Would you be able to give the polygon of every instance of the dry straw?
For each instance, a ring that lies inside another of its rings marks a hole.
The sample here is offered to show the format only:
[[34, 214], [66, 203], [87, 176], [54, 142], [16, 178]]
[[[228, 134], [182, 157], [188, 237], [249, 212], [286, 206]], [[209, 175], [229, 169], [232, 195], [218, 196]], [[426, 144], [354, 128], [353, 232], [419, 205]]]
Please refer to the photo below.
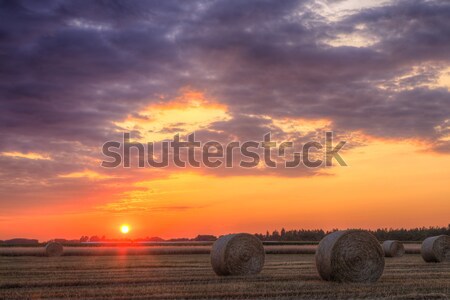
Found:
[[426, 262], [439, 262], [450, 261], [450, 236], [446, 235], [441, 235], [439, 236], [429, 237], [423, 241], [421, 249], [421, 253], [423, 258]]
[[47, 244], [45, 248], [46, 255], [50, 257], [61, 256], [63, 253], [63, 246], [59, 243], [55, 242], [51, 242]]
[[321, 277], [325, 280], [343, 282], [375, 282], [380, 278], [383, 272], [385, 263], [384, 258], [384, 254], [380, 244], [374, 236], [366, 231], [356, 230], [347, 230], [345, 231], [337, 231], [327, 235], [320, 242], [316, 251], [316, 267]]
[[403, 243], [400, 242], [396, 240], [387, 240], [383, 242], [382, 247], [386, 258], [387, 257], [400, 257], [404, 255], [405, 253], [405, 249]]
[[239, 234], [233, 234], [222, 236], [213, 244], [211, 252], [211, 261], [212, 267], [215, 273], [220, 276], [229, 275], [247, 275], [259, 273], [263, 269], [265, 258], [265, 254], [263, 246], [260, 240], [253, 235], [245, 233], [241, 233]]

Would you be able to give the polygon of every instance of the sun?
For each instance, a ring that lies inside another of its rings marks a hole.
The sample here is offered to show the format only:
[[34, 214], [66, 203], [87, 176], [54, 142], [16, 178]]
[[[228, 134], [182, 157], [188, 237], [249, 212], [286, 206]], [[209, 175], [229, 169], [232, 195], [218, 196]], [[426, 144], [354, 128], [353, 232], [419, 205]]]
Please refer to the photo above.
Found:
[[123, 234], [127, 234], [130, 230], [130, 227], [128, 225], [124, 224], [125, 225], [121, 225], [120, 230]]

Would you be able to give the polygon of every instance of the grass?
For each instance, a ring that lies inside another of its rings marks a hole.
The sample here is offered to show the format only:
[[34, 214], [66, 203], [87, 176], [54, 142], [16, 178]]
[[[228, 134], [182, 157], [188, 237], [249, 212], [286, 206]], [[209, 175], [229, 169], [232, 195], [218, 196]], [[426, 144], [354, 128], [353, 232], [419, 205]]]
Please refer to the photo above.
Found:
[[314, 265], [314, 254], [294, 255], [267, 255], [265, 267], [260, 275], [249, 277], [218, 277], [211, 270], [208, 254], [183, 254], [181, 255], [161, 255], [67, 256], [51, 258], [32, 256], [0, 257], [0, 298], [96, 298], [137, 299], [162, 298], [166, 299], [235, 298], [257, 299], [264, 298], [291, 299], [356, 298], [445, 299], [450, 296], [450, 263], [428, 264], [424, 263], [419, 255], [406, 255], [400, 258], [386, 259], [386, 267], [382, 278], [375, 284], [339, 284], [320, 280]]

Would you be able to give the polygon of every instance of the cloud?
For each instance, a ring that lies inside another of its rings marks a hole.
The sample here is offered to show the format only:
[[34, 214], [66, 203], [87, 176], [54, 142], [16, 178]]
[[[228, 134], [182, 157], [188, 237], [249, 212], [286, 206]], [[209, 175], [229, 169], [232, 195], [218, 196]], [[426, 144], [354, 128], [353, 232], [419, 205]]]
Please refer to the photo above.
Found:
[[37, 153], [31, 153], [11, 152], [2, 152], [0, 155], [8, 157], [21, 158], [36, 160], [47, 160], [51, 159], [51, 158], [45, 155]]
[[[255, 139], [270, 130], [282, 137], [293, 136], [279, 120], [327, 120], [327, 126], [343, 135], [359, 132], [380, 138], [415, 139], [428, 142], [433, 149], [448, 154], [448, 130], [436, 130], [450, 118], [450, 91], [442, 85], [441, 74], [450, 64], [450, 4], [444, 1], [394, 1], [379, 5], [364, 6], [342, 13], [345, 8], [354, 8], [350, 2], [340, 1], [338, 7], [339, 18], [335, 18], [317, 1], [251, 1], [109, 1], [72, 2], [68, 1], [24, 1], [2, 2], [0, 9], [0, 106], [2, 110], [0, 121], [0, 152], [15, 153], [45, 153], [53, 159], [24, 162], [13, 157], [0, 157], [3, 194], [2, 206], [6, 205], [6, 197], [23, 194], [24, 188], [47, 195], [49, 190], [68, 191], [87, 188], [89, 178], [60, 178], [62, 174], [89, 172], [102, 173], [98, 169], [101, 145], [108, 140], [121, 140], [120, 123], [127, 119], [151, 123], [152, 115], [148, 108], [170, 103], [186, 87], [202, 92], [205, 96], [226, 108], [227, 119], [210, 119], [206, 127], [199, 126], [197, 137], [224, 140], [230, 138]], [[186, 122], [174, 119], [166, 128], [157, 128], [160, 134], [170, 133], [186, 126]], [[295, 176], [311, 176], [318, 173], [301, 170]], [[310, 131], [298, 140], [314, 137], [316, 131]], [[129, 181], [137, 175], [129, 171]], [[356, 35], [363, 40], [351, 39]]]

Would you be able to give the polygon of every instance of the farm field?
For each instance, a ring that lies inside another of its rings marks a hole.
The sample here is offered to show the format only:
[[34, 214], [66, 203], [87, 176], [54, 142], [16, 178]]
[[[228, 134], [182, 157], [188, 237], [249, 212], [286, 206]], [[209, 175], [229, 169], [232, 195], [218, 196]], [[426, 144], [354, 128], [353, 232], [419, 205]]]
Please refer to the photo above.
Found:
[[[153, 255], [176, 254], [210, 254], [211, 245], [199, 245], [193, 244], [189, 246], [172, 246], [168, 245], [162, 246], [133, 246], [111, 247], [107, 246], [89, 247], [64, 247], [64, 256], [88, 256], [93, 255], [97, 256], [102, 255]], [[317, 247], [317, 245], [265, 245], [264, 247], [266, 254], [314, 254]], [[45, 247], [0, 247], [0, 256], [45, 256]], [[419, 244], [405, 244], [406, 253], [411, 254], [419, 254], [421, 245]]]
[[378, 282], [373, 284], [341, 284], [322, 281], [316, 271], [313, 254], [270, 254], [266, 255], [266, 264], [261, 274], [249, 277], [217, 277], [210, 267], [209, 254], [177, 254], [173, 255], [140, 255], [44, 257], [32, 256], [0, 256], [0, 299], [21, 298], [73, 298], [158, 299], [207, 299], [259, 299], [263, 298], [274, 299], [374, 298], [399, 299], [447, 299], [450, 295], [450, 263], [426, 264], [419, 255], [411, 254], [398, 258], [387, 258], [384, 274]]

